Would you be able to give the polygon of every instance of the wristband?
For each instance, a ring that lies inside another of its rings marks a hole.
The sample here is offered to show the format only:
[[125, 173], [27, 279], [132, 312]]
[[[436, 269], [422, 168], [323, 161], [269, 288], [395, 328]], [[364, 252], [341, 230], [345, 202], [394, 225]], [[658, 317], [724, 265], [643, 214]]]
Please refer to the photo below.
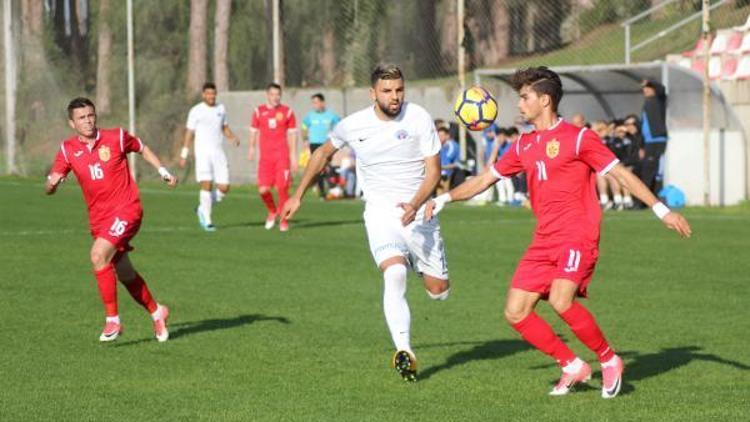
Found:
[[669, 213], [671, 212], [671, 211], [666, 205], [661, 202], [658, 202], [651, 207], [651, 208], [655, 215], [661, 220]]
[[183, 159], [187, 159], [189, 155], [189, 148], [187, 147], [183, 147], [181, 150], [180, 154], [180, 158]]
[[158, 168], [158, 172], [161, 177], [165, 180], [167, 180], [172, 177], [171, 173], [168, 171], [166, 167], [162, 166]]
[[439, 201], [443, 203], [448, 203], [452, 201], [452, 199], [449, 193], [447, 192], [445, 193], [444, 193], [435, 198], [437, 202], [438, 201]]

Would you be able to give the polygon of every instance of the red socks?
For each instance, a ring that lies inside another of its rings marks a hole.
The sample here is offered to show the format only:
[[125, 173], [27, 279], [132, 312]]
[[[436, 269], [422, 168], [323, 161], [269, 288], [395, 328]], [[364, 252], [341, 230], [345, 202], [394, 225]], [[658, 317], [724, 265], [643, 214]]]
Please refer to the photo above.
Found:
[[549, 324], [541, 318], [535, 312], [531, 312], [526, 318], [511, 326], [529, 343], [544, 353], [554, 358], [561, 367], [574, 360], [576, 356], [562, 341], [554, 332]]
[[111, 264], [99, 270], [94, 272], [101, 297], [105, 310], [105, 315], [108, 317], [118, 316], [116, 278], [114, 268]]
[[134, 300], [145, 308], [149, 313], [153, 314], [157, 309], [158, 305], [151, 295], [148, 288], [140, 274], [136, 273], [136, 277], [129, 283], [123, 283]]
[[276, 213], [276, 208], [273, 197], [272, 193], [268, 191], [259, 195], [266, 206], [269, 212], [269, 213], [274, 214]]
[[277, 189], [279, 200], [279, 204], [278, 209], [282, 209], [284, 205], [288, 198], [288, 187], [278, 187]]
[[571, 307], [560, 315], [580, 341], [596, 354], [600, 362], [605, 362], [609, 360], [614, 356], [614, 352], [609, 346], [594, 318], [588, 310], [584, 306], [579, 303], [574, 301]]

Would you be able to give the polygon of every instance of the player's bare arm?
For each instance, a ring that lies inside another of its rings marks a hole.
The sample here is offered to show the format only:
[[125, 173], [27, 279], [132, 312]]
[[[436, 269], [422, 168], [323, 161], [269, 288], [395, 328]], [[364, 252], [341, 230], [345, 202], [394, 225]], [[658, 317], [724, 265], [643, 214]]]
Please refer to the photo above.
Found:
[[667, 228], [674, 230], [681, 236], [685, 238], [690, 237], [692, 230], [687, 220], [680, 214], [670, 210], [655, 197], [639, 178], [623, 165], [618, 163], [608, 174], [612, 175], [636, 197], [655, 212]]
[[484, 191], [494, 184], [499, 180], [488, 167], [483, 173], [470, 179], [446, 193], [443, 194], [428, 202], [425, 212], [425, 220], [429, 221], [442, 210], [446, 203], [453, 201], [462, 201], [467, 200]]
[[54, 172], [48, 175], [47, 180], [45, 184], [45, 192], [47, 195], [51, 195], [55, 193], [59, 184], [64, 181], [64, 175], [60, 173]]
[[177, 183], [177, 178], [170, 173], [162, 164], [160, 160], [152, 150], [147, 146], [145, 144], [141, 153], [144, 160], [153, 166], [158, 172], [161, 177], [170, 187], [174, 187]]
[[191, 129], [186, 129], [183, 142], [183, 146], [180, 153], [180, 158], [179, 165], [182, 169], [186, 166], [187, 160], [189, 156], [190, 149], [190, 145], [194, 138], [195, 131]]
[[417, 211], [430, 197], [436, 188], [440, 178], [441, 167], [439, 154], [425, 158], [425, 177], [413, 198], [407, 203], [401, 203], [397, 205], [405, 211], [400, 222], [405, 226], [414, 221]]
[[316, 175], [320, 173], [337, 150], [337, 149], [330, 140], [316, 150], [312, 155], [306, 167], [299, 185], [294, 193], [286, 202], [281, 212], [282, 219], [291, 219], [298, 210], [301, 204], [302, 198], [309, 187], [314, 183]]
[[258, 137], [258, 130], [251, 127], [250, 132], [249, 140], [248, 155], [248, 159], [249, 161], [253, 161], [255, 157], [256, 145]]
[[226, 139], [232, 143], [232, 145], [236, 147], [239, 146], [240, 142], [236, 135], [232, 132], [229, 126], [230, 125], [224, 125], [223, 128], [223, 132]]

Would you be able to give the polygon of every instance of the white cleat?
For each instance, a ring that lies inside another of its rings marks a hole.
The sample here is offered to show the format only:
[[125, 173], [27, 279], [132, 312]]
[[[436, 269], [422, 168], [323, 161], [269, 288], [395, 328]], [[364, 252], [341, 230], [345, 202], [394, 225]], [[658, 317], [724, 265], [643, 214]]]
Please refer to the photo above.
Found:
[[99, 341], [102, 342], [110, 342], [116, 340], [122, 332], [122, 325], [118, 323], [114, 322], [106, 322], [105, 326], [100, 336]]
[[269, 213], [265, 221], [265, 222], [264, 226], [266, 230], [270, 230], [271, 229], [275, 226], [276, 220], [276, 214], [274, 213]]
[[169, 338], [169, 333], [167, 327], [167, 320], [169, 316], [169, 309], [167, 306], [159, 304], [157, 311], [159, 313], [159, 317], [153, 320], [154, 333], [156, 338], [158, 342], [166, 342]]

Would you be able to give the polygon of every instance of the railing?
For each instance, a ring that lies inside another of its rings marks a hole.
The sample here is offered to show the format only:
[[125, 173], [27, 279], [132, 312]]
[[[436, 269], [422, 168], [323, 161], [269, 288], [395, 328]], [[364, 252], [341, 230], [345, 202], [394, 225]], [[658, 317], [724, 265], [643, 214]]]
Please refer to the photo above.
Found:
[[[625, 64], [631, 64], [631, 53], [642, 48], [647, 45], [665, 36], [671, 32], [697, 19], [701, 19], [702, 11], [699, 11], [687, 17], [641, 42], [636, 45], [631, 47], [631, 26], [636, 22], [641, 20], [656, 11], [680, 0], [665, 0], [665, 1], [638, 14], [628, 19], [621, 24], [625, 31]], [[709, 11], [728, 3], [728, 0], [720, 0], [709, 7]]]

